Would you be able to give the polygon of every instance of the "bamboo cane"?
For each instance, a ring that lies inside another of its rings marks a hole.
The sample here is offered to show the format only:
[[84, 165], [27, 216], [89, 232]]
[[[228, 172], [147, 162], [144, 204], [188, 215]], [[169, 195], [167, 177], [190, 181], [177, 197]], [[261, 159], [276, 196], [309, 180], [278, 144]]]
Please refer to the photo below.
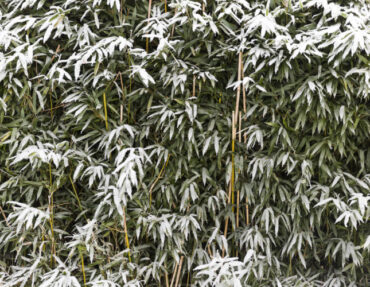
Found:
[[126, 217], [125, 207], [123, 205], [123, 221], [124, 219], [123, 223], [124, 227], [125, 237], [126, 248], [130, 250], [128, 252], [129, 262], [131, 262], [130, 246], [129, 244], [128, 233]]
[[184, 256], [181, 256], [181, 257], [178, 269], [176, 283], [175, 282], [175, 287], [178, 287], [178, 283], [179, 283], [181, 273], [180, 273], [184, 258]]
[[[149, 21], [151, 13], [152, 0], [149, 0], [148, 11], [148, 21]], [[149, 48], [149, 38], [147, 38], [146, 41], [146, 51], [148, 54]]]
[[176, 276], [177, 270], [179, 263], [176, 263], [173, 273], [171, 281], [170, 287], [172, 287]]

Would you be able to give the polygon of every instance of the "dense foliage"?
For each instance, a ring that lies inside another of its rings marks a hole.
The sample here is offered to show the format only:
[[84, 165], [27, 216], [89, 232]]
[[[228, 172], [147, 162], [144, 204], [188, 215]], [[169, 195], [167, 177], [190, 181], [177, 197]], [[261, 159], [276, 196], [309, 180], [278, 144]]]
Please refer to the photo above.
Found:
[[1, 0], [0, 8], [0, 286], [74, 286], [370, 286], [370, 206], [370, 108], [369, 103], [370, 5], [368, 1], [286, 0], [212, 0], [208, 1], [172, 0]]

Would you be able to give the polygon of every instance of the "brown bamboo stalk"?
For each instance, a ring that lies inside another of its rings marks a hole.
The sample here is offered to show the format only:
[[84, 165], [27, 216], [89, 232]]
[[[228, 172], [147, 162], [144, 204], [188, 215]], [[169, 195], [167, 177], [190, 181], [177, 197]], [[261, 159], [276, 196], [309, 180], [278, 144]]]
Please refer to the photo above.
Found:
[[[246, 93], [244, 83], [244, 81], [243, 82], [242, 86], [243, 94], [243, 111], [246, 117], [247, 110], [246, 101]], [[246, 195], [246, 224], [249, 225], [249, 211], [248, 198]], [[244, 80], [244, 70], [244, 66], [242, 61], [241, 65], [242, 73], [242, 80]], [[244, 143], [248, 142], [247, 141], [247, 134], [245, 131], [244, 136]], [[241, 125], [240, 122], [240, 118], [239, 121], [239, 125]]]
[[[172, 38], [174, 34], [175, 24], [172, 26], [171, 34], [171, 38]], [[177, 12], [177, 10], [175, 7], [174, 16], [175, 16]]]
[[123, 81], [122, 77], [121, 72], [119, 72], [120, 80], [121, 87], [122, 93], [122, 104], [120, 106], [120, 121], [122, 124], [123, 120], [123, 105], [125, 101], [124, 90]]
[[123, 121], [123, 106], [121, 103], [120, 108], [120, 123], [124, 122]]
[[[232, 117], [232, 170], [231, 179], [229, 187], [228, 200], [228, 204], [232, 203], [233, 205], [234, 187], [234, 157], [235, 139], [236, 135], [235, 134], [235, 121], [236, 121], [234, 112], [233, 110]], [[226, 238], [227, 235], [228, 225], [229, 218], [227, 216], [225, 222], [224, 237]], [[224, 257], [225, 253], [225, 249], [223, 245], [222, 252], [222, 257]]]
[[233, 122], [232, 129], [232, 164], [231, 183], [231, 190], [232, 188], [231, 194], [232, 206], [232, 210], [234, 213], [235, 193], [235, 154], [234, 156], [235, 148], [236, 132], [237, 114], [235, 110], [232, 119], [232, 124]]
[[242, 81], [243, 81], [242, 85], [243, 99], [243, 110], [245, 114], [247, 110], [246, 109], [246, 93], [244, 83], [244, 65], [242, 60], [241, 67]]
[[[239, 114], [239, 110], [240, 94], [240, 83], [237, 88], [236, 100], [235, 109], [235, 114], [237, 115]], [[242, 57], [242, 52], [239, 52], [238, 70], [238, 80], [239, 84], [241, 80], [241, 75]]]
[[166, 269], [165, 272], [165, 277], [166, 287], [169, 287], [169, 282], [168, 273]]
[[124, 20], [123, 19], [123, 0], [121, 0], [120, 5], [120, 21]]
[[239, 143], [241, 143], [241, 133], [242, 119], [242, 112], [239, 112], [239, 127], [238, 131], [239, 137]]
[[[239, 221], [240, 205], [240, 190], [238, 190], [237, 193], [237, 207], [236, 224], [237, 229], [239, 226]], [[242, 112], [239, 112], [239, 128], [238, 132], [239, 136], [239, 143], [241, 143], [241, 133], [242, 117]], [[240, 170], [239, 171], [240, 173]]]
[[[149, 0], [148, 11], [148, 21], [149, 21], [151, 13], [152, 0]], [[149, 38], [147, 38], [146, 41], [146, 51], [148, 54], [149, 46]]]
[[213, 258], [213, 256], [212, 252], [210, 248], [210, 244], [207, 245], [208, 252], [211, 258]]
[[179, 279], [180, 281], [181, 269], [183, 263], [184, 257], [185, 256], [181, 256], [181, 257], [178, 269], [176, 283], [175, 282], [175, 287], [178, 287]]
[[177, 270], [179, 263], [176, 263], [173, 273], [171, 281], [170, 287], [172, 287], [176, 276]]

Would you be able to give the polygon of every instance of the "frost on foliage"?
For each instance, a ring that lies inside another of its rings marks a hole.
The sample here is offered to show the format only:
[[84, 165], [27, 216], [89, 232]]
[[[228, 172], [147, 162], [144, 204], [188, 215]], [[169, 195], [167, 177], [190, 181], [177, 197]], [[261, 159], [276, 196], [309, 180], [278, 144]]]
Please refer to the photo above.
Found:
[[94, 64], [97, 62], [101, 63], [102, 62], [109, 57], [112, 57], [115, 51], [122, 51], [128, 48], [133, 47], [131, 41], [121, 36], [113, 37], [105, 38], [99, 41], [94, 45], [91, 46], [87, 45], [78, 53], [71, 56], [68, 61], [74, 61], [74, 75], [76, 80], [80, 77], [81, 69], [82, 65], [87, 64]]
[[77, 266], [68, 266], [57, 257], [55, 257], [56, 260], [58, 265], [56, 268], [46, 273], [41, 277], [42, 283], [40, 287], [79, 287], [81, 286], [79, 282], [76, 277], [71, 274], [73, 270], [77, 268]]
[[[369, 4], [366, 0], [346, 1], [295, 0], [273, 1], [220, 0], [210, 1], [177, 0], [167, 1], [75, 0], [2, 0], [0, 7], [0, 286], [91, 286], [96, 287], [141, 286], [292, 286], [364, 286], [369, 267], [370, 240], [368, 235], [370, 174], [369, 111], [370, 71]], [[232, 124], [232, 112], [239, 111]]]
[[57, 149], [63, 147], [64, 143], [63, 142], [57, 145], [48, 144], [43, 144], [38, 141], [37, 145], [33, 145], [29, 146], [16, 155], [12, 163], [13, 165], [18, 163], [23, 160], [28, 160], [32, 163], [37, 164], [37, 160], [39, 160], [43, 163], [53, 163], [57, 169], [61, 163], [66, 167], [68, 166], [68, 156], [67, 158], [68, 150], [66, 153], [62, 154], [57, 151]]
[[7, 202], [12, 205], [15, 210], [9, 215], [8, 219], [12, 225], [16, 226], [16, 232], [18, 233], [22, 230], [22, 226], [25, 230], [36, 229], [40, 224], [43, 225], [45, 221], [50, 219], [49, 211], [44, 211], [19, 202], [9, 201], [11, 202]]
[[201, 286], [239, 286], [243, 286], [244, 282], [243, 277], [245, 274], [244, 264], [236, 258], [222, 258], [219, 254], [207, 264], [201, 265], [194, 269], [197, 271], [196, 276], [201, 278], [203, 277], [206, 278], [202, 280]]

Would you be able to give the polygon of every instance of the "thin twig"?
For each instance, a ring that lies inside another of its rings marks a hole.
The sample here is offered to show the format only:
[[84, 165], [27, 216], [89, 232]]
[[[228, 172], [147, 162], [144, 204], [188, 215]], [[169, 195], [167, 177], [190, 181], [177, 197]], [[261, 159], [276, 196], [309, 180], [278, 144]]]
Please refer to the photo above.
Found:
[[10, 227], [10, 225], [4, 212], [1, 206], [0, 207], [0, 211], [2, 214], [5, 220], [7, 226]]
[[164, 171], [164, 170], [168, 163], [170, 156], [171, 155], [168, 155], [167, 159], [164, 165], [163, 165], [161, 170], [158, 176], [153, 183], [150, 188], [149, 193], [149, 200], [150, 206], [151, 208], [152, 196], [152, 192], [156, 184], [159, 180], [161, 178], [162, 174]]

